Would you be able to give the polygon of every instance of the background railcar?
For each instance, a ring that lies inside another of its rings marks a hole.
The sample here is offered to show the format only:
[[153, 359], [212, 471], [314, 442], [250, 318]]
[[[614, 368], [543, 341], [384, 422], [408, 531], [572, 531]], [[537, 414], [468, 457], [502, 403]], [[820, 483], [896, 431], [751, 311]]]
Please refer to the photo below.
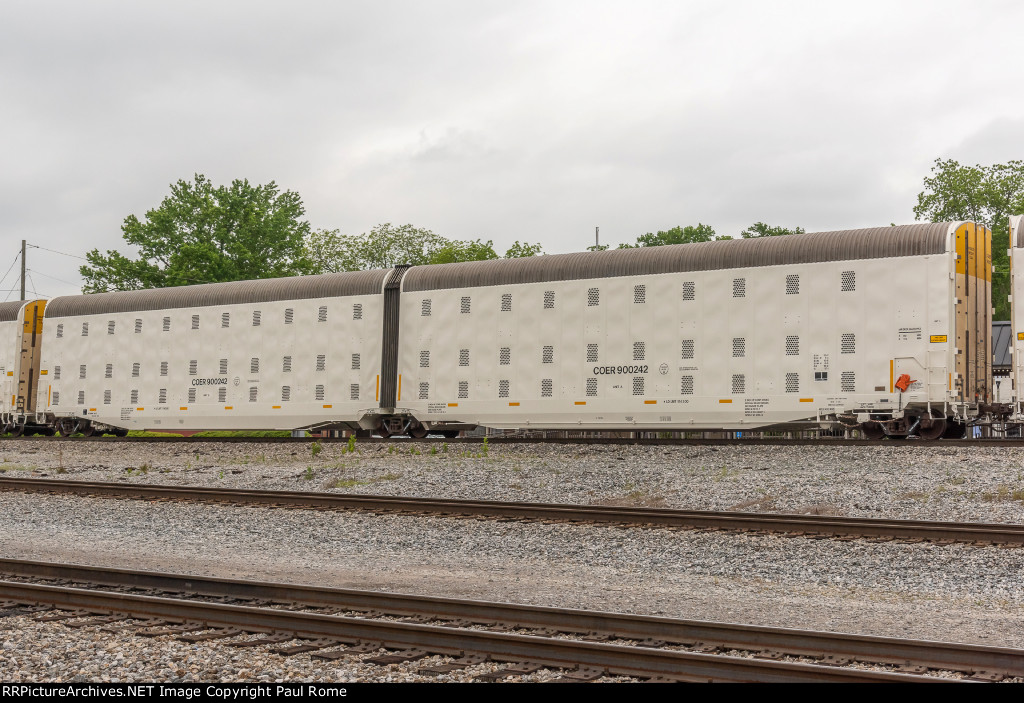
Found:
[[40, 379], [39, 365], [42, 340], [42, 322], [46, 301], [40, 300], [10, 302], [0, 304], [0, 395], [0, 433], [21, 434], [27, 430], [49, 432], [44, 415], [37, 415], [36, 392]]

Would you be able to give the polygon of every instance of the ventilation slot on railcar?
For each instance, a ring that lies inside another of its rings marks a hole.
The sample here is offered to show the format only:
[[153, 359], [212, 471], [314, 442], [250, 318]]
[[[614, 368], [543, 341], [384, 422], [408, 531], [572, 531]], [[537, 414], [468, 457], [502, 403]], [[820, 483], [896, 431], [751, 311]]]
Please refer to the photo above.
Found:
[[226, 375], [228, 372], [228, 359], [219, 359], [219, 375]]
[[643, 376], [633, 377], [632, 384], [632, 392], [634, 396], [640, 396], [645, 394], [645, 380]]
[[111, 404], [111, 390], [107, 389], [108, 390], [104, 390], [104, 394], [103, 401], [104, 404]]
[[469, 366], [469, 349], [460, 349], [459, 356], [459, 366], [464, 367]]
[[741, 374], [736, 374], [732, 376], [732, 393], [737, 394], [745, 393], [745, 375]]
[[88, 322], [84, 322], [83, 324], [82, 322], [82, 329], [81, 336], [85, 337], [88, 336], [89, 330], [89, 324]]
[[682, 301], [695, 301], [695, 281], [687, 281], [683, 282], [682, 293]]
[[509, 380], [503, 379], [499, 381], [499, 398], [508, 398], [509, 396], [510, 384]]
[[841, 275], [841, 292], [856, 291], [856, 276], [855, 271], [843, 271]]
[[431, 316], [431, 299], [421, 299], [421, 316]]
[[258, 394], [258, 387], [249, 387], [249, 402], [257, 402]]
[[255, 374], [259, 373], [260, 363], [260, 359], [255, 357], [251, 358], [250, 365], [250, 373]]
[[800, 293], [800, 276], [796, 274], [786, 276], [786, 295], [796, 295]]
[[192, 387], [188, 389], [188, 403], [191, 404], [196, 402], [196, 387]]
[[315, 385], [315, 400], [319, 401], [323, 401], [325, 398], [325, 386], [321, 384]]
[[[316, 372], [322, 372], [326, 370], [326, 355], [322, 354], [317, 356], [316, 361]], [[352, 356], [358, 356], [357, 354]]]
[[471, 312], [471, 297], [467, 296], [462, 296], [461, 301], [460, 310], [462, 314], [467, 314]]
[[221, 328], [230, 328], [230, 312], [223, 312], [221, 315]]
[[325, 323], [327, 320], [327, 306], [319, 306], [318, 311], [318, 322]]
[[160, 365], [160, 376], [168, 376], [168, 367], [169, 365], [167, 361], [162, 361]]
[[284, 324], [293, 324], [294, 318], [294, 308], [286, 308], [284, 312]]
[[499, 353], [499, 365], [510, 365], [511, 356], [510, 347], [501, 347]]
[[545, 291], [543, 305], [544, 309], [553, 309], [555, 306], [555, 291]]
[[142, 319], [137, 318], [134, 322], [134, 332], [139, 335], [142, 331], [143, 323]]
[[799, 355], [800, 353], [799, 349], [800, 345], [799, 336], [793, 335], [788, 335], [786, 338], [786, 355]]
[[419, 382], [419, 400], [425, 400], [429, 398], [429, 382]]
[[115, 334], [116, 321], [112, 320], [108, 321], [107, 332], [109, 336]]
[[692, 395], [694, 391], [694, 377], [691, 375], [681, 376], [680, 393], [683, 395]]
[[357, 303], [353, 305], [353, 320], [362, 320], [363, 312], [363, 304]]
[[[512, 312], [512, 294], [502, 294], [501, 299], [501, 312]], [[468, 298], [463, 298], [463, 301], [468, 301]], [[468, 309], [464, 309], [463, 312], [468, 312]]]
[[694, 339], [683, 339], [681, 346], [681, 359], [694, 359]]
[[852, 393], [856, 391], [856, 376], [855, 372], [841, 372], [841, 390], [844, 392], [848, 392]]
[[586, 381], [586, 395], [589, 397], [597, 397], [598, 382], [596, 378], [588, 378]]
[[598, 344], [594, 343], [587, 343], [587, 363], [597, 363], [599, 358], [598, 353]]
[[[353, 353], [351, 356], [351, 370], [360, 370], [361, 364], [361, 355], [358, 353]], [[323, 370], [323, 354], [318, 359], [318, 370]]]
[[841, 353], [846, 354], [852, 354], [856, 352], [856, 339], [855, 334], [849, 333], [845, 333], [841, 335]]
[[196, 315], [192, 315], [191, 324], [191, 330], [198, 330], [200, 327], [200, 317], [197, 313]]
[[85, 394], [84, 390], [80, 390], [78, 393], [77, 402], [78, 405], [84, 405], [85, 403]]
[[227, 390], [224, 386], [218, 389], [218, 403], [226, 403]]
[[290, 386], [282, 386], [281, 395], [282, 402], [286, 402], [290, 401], [291, 390]]
[[198, 364], [197, 360], [190, 360], [189, 365], [189, 375], [197, 375], [198, 369]]
[[733, 280], [733, 298], [741, 298], [745, 297], [745, 278], [738, 278]]
[[634, 296], [634, 304], [645, 304], [646, 300], [646, 286], [641, 284], [642, 285], [635, 285], [633, 294]]
[[430, 360], [430, 354], [429, 350], [421, 350], [419, 357], [419, 364], [421, 368], [429, 368]]
[[542, 397], [552, 397], [553, 393], [553, 379], [542, 379]]
[[140, 371], [141, 367], [140, 362], [134, 362], [132, 368], [132, 377], [136, 378], [140, 376]]
[[600, 295], [599, 288], [589, 288], [587, 296], [588, 306], [598, 306], [600, 303]]
[[132, 389], [130, 396], [130, 403], [133, 405], [137, 405], [139, 401], [139, 391], [136, 389]]
[[59, 391], [53, 391], [52, 396], [52, 405], [57, 406], [55, 405], [59, 405], [60, 401], [60, 395]]
[[160, 388], [158, 395], [158, 404], [165, 404], [167, 401], [167, 388]]
[[745, 338], [732, 338], [732, 357], [745, 357]]
[[171, 325], [171, 319], [168, 315], [162, 318], [162, 332], [166, 332], [170, 331]]
[[85, 379], [86, 377], [87, 369], [87, 365], [82, 364], [84, 365], [80, 365], [80, 374], [79, 378], [81, 379]]
[[785, 391], [788, 393], [799, 393], [799, 373], [787, 373], [785, 377]]
[[54, 380], [60, 380], [61, 376], [61, 366], [58, 365], [54, 367]]
[[113, 365], [109, 363], [105, 365], [105, 372], [104, 377], [108, 379], [112, 378], [112, 375]]
[[633, 361], [645, 361], [645, 342], [633, 342]]
[[547, 364], [553, 364], [553, 346], [549, 345], [542, 346], [542, 363]]
[[292, 356], [283, 356], [283, 362], [282, 366], [283, 372], [291, 372], [292, 368]]
[[257, 310], [254, 310], [252, 316], [252, 326], [261, 326], [261, 311]]
[[63, 330], [64, 326], [63, 323], [58, 323], [56, 330], [56, 338], [63, 338]]
[[469, 386], [468, 381], [458, 381], [458, 399], [464, 399], [468, 398]]

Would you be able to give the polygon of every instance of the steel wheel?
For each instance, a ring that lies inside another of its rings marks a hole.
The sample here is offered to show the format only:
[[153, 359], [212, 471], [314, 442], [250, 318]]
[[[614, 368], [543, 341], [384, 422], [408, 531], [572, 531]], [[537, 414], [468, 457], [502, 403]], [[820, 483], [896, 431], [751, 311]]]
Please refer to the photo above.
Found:
[[408, 433], [411, 437], [417, 439], [423, 439], [428, 435], [428, 431], [422, 424], [416, 423], [409, 428]]
[[862, 433], [866, 439], [873, 440], [881, 440], [885, 435], [884, 429], [878, 422], [872, 421], [861, 423], [860, 428]]
[[926, 428], [923, 424], [924, 418], [918, 428], [918, 435], [921, 439], [931, 441], [936, 440], [943, 436], [946, 430], [947, 424], [946, 418], [944, 417], [932, 417], [930, 426]]

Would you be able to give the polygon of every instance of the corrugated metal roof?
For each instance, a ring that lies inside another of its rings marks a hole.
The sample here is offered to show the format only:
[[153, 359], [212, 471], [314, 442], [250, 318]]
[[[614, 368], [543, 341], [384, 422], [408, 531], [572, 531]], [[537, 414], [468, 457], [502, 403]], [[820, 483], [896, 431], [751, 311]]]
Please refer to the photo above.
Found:
[[1013, 334], [1010, 321], [992, 321], [992, 362], [994, 367], [1004, 367], [1008, 370], [1011, 366], [1011, 347]]
[[936, 254], [946, 253], [949, 222], [816, 233], [605, 251], [576, 253], [413, 267], [403, 280], [403, 291], [414, 291], [626, 276], [720, 269]]
[[17, 301], [0, 303], [0, 322], [19, 320], [19, 313], [21, 309], [28, 301], [22, 301]]
[[46, 318], [114, 312], [125, 312], [288, 300], [375, 294], [381, 293], [387, 270], [333, 273], [320, 275], [232, 282], [145, 290], [113, 292], [55, 298], [48, 303], [45, 313]]

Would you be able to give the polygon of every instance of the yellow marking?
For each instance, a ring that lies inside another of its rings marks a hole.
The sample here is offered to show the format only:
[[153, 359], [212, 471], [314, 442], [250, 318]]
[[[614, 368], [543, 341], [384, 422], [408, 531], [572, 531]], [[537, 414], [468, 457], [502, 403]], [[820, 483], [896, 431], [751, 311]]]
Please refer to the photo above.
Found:
[[947, 335], [930, 335], [930, 343], [943, 343], [947, 342]]
[[956, 230], [956, 252], [957, 256], [956, 265], [956, 274], [966, 274], [966, 235], [968, 228], [966, 224]]
[[282, 406], [278, 405], [274, 405], [273, 407], [272, 405], [272, 409], [281, 409]]
[[138, 407], [137, 406], [136, 411], [144, 411], [144, 407]]
[[96, 408], [89, 408], [89, 412], [96, 412]]
[[447, 406], [450, 407], [458, 407], [458, 403], [457, 402], [455, 403], [448, 403]]
[[178, 410], [185, 411], [189, 408], [186, 406], [181, 406]]
[[7, 375], [10, 376], [14, 376], [13, 371], [8, 371]]
[[949, 377], [948, 388], [951, 389], [952, 387], [952, 375], [950, 372]]
[[518, 402], [510, 402], [507, 404], [511, 407], [517, 407], [521, 404]]
[[575, 403], [574, 404], [578, 406], [585, 405], [588, 403], [585, 401], [575, 401]]
[[401, 380], [402, 378], [400, 373], [398, 377], [397, 400], [401, 400]]
[[49, 407], [51, 403], [50, 401], [51, 395], [52, 386], [48, 386], [48, 394], [47, 407]]
[[890, 360], [890, 381], [889, 385], [890, 389], [890, 393], [894, 393], [894, 360]]
[[655, 404], [658, 402], [655, 400], [645, 400], [644, 403], [647, 404]]
[[732, 399], [720, 399], [719, 402], [721, 404], [730, 404], [733, 402]]
[[44, 369], [40, 371], [40, 375], [46, 375], [48, 374], [48, 370]]
[[332, 404], [326, 404], [322, 406], [322, 407], [326, 409], [330, 409], [334, 407], [333, 406]]
[[802, 403], [813, 402], [813, 398], [800, 398], [799, 401], [800, 402]]
[[225, 406], [224, 409], [227, 410], [232, 410], [233, 408], [233, 406]]
[[1024, 332], [1020, 333], [1019, 332], [1017, 336], [1018, 340], [1024, 340]]
[[375, 400], [379, 401], [380, 378], [378, 374], [376, 378], [376, 383]]

